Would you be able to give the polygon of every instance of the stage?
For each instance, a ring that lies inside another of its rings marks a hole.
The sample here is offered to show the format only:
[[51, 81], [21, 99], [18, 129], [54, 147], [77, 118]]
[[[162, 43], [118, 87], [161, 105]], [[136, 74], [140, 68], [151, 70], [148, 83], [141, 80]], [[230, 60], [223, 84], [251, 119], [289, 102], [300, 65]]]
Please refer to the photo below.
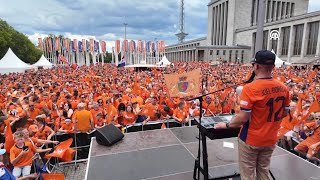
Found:
[[[107, 147], [97, 144], [95, 138], [92, 138], [91, 143], [85, 179], [90, 180], [103, 180], [101, 179], [115, 180], [193, 180], [193, 174], [194, 162], [198, 148], [198, 139], [196, 139], [199, 130], [194, 126], [191, 127], [184, 127], [136, 132], [126, 133], [124, 139], [111, 147]], [[310, 163], [295, 155], [277, 147], [273, 154], [271, 166], [271, 170], [277, 180], [313, 180], [320, 179], [320, 168]], [[228, 138], [217, 140], [207, 140], [208, 152], [209, 172], [211, 177], [219, 177], [233, 174], [239, 172], [238, 163], [237, 138]], [[234, 148], [225, 146], [233, 144]]]

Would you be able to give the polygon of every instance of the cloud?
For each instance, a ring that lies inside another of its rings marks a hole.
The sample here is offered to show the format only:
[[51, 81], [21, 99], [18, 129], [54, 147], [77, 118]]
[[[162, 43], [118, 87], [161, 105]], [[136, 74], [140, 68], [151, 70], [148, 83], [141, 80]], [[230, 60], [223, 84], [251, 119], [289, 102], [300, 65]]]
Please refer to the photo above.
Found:
[[[180, 0], [150, 0], [146, 1], [136, 0], [119, 0], [115, 1], [101, 0], [52, 0], [48, 1], [38, 0], [0, 0], [0, 17], [7, 21], [11, 25], [19, 31], [29, 36], [33, 43], [37, 43], [37, 38], [50, 34], [61, 35], [73, 39], [79, 39], [91, 37], [100, 40], [106, 40], [111, 45], [115, 39], [124, 39], [124, 22], [128, 23], [127, 30], [127, 39], [144, 40], [165, 40], [167, 45], [177, 43], [177, 38], [175, 35], [179, 30], [179, 24]], [[188, 40], [206, 36], [207, 32], [207, 15], [208, 17], [207, 5], [211, 0], [187, 0], [185, 3], [185, 30], [189, 35], [185, 38]], [[310, 6], [309, 11], [320, 10], [320, 4], [319, 0], [310, 0]]]

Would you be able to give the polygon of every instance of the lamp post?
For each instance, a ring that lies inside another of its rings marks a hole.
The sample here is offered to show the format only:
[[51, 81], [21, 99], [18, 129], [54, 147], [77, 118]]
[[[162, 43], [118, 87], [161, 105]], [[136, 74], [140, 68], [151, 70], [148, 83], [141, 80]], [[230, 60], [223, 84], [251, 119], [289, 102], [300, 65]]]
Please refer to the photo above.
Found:
[[126, 23], [122, 24], [125, 26], [125, 41], [126, 39], [126, 30], [128, 23]]
[[265, 4], [265, 0], [258, 0], [258, 10], [257, 17], [258, 15], [257, 24], [256, 40], [255, 45], [255, 52], [262, 50], [263, 46], [263, 31], [264, 27], [265, 13], [265, 8], [266, 8]]

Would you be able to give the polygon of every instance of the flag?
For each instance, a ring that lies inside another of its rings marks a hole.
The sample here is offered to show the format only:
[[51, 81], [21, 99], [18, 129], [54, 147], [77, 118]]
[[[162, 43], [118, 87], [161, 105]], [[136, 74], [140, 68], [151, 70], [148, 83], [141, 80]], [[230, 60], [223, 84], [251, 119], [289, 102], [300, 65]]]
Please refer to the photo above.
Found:
[[52, 41], [50, 36], [49, 38], [47, 38], [49, 49], [48, 47], [50, 53], [51, 51], [52, 53]]
[[94, 40], [94, 51], [99, 53], [99, 42]]
[[6, 124], [5, 139], [5, 148], [7, 153], [9, 153], [11, 148], [13, 147], [15, 143], [14, 140], [12, 131], [10, 123], [10, 120], [5, 120], [4, 123]]
[[55, 50], [58, 51], [59, 51], [60, 47], [60, 38], [58, 37], [56, 37], [55, 42]]
[[78, 46], [77, 48], [78, 43], [77, 39], [74, 39], [73, 42], [73, 52], [76, 52], [78, 50]]
[[60, 53], [59, 58], [59, 60], [66, 64], [69, 64], [67, 59], [62, 55]]
[[43, 51], [43, 42], [42, 38], [38, 38], [38, 47], [41, 48], [39, 49]]
[[155, 46], [155, 51], [158, 52], [159, 52], [159, 42], [157, 40]]
[[160, 52], [164, 52], [165, 50], [165, 44], [163, 40], [161, 40], [160, 43]]
[[94, 40], [92, 39], [90, 39], [90, 52], [93, 52], [94, 50]]
[[118, 67], [124, 67], [126, 65], [126, 61], [124, 55], [118, 65]]
[[120, 53], [120, 40], [116, 40], [115, 43], [115, 52], [116, 54]]
[[135, 41], [131, 40], [130, 43], [130, 50], [131, 52], [135, 52], [136, 48], [136, 46]]
[[128, 52], [128, 40], [124, 40], [123, 43], [123, 48], [124, 52]]
[[71, 67], [73, 70], [77, 70], [78, 69], [78, 65], [76, 64], [72, 64]]
[[90, 43], [87, 39], [86, 41], [86, 51], [89, 52], [90, 50]]
[[153, 48], [152, 50], [152, 43], [153, 45], [152, 41], [149, 41], [149, 47], [148, 51], [151, 52], [152, 52]]
[[67, 38], [65, 39], [64, 40], [64, 48], [63, 49], [67, 51], [69, 51], [69, 39]]
[[104, 41], [100, 41], [101, 50], [104, 54], [106, 51], [106, 42]]
[[152, 47], [151, 45], [152, 49], [151, 52], [155, 52], [156, 50], [155, 43], [152, 43]]
[[138, 40], [138, 52], [142, 52], [142, 45], [143, 47], [142, 42], [141, 40]]
[[82, 52], [83, 48], [83, 46], [82, 41], [78, 41], [78, 46], [79, 52]]
[[82, 51], [85, 52], [86, 50], [86, 40], [84, 39], [82, 39], [82, 47], [83, 47]]
[[200, 76], [201, 69], [199, 68], [197, 69], [189, 72], [185, 72], [180, 74], [170, 74], [164, 75], [165, 82], [169, 93], [170, 97], [176, 97], [185, 96], [183, 97], [190, 96], [195, 96], [200, 94], [200, 89], [201, 85]]

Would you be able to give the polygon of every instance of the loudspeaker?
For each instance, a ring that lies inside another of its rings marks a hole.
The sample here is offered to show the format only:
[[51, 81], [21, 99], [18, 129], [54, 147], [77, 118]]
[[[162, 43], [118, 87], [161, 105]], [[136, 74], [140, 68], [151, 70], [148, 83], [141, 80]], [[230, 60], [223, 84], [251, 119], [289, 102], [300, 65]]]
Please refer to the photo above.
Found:
[[101, 145], [108, 146], [110, 146], [123, 139], [124, 135], [117, 127], [112, 124], [110, 124], [98, 129], [97, 128], [96, 135], [96, 142]]

